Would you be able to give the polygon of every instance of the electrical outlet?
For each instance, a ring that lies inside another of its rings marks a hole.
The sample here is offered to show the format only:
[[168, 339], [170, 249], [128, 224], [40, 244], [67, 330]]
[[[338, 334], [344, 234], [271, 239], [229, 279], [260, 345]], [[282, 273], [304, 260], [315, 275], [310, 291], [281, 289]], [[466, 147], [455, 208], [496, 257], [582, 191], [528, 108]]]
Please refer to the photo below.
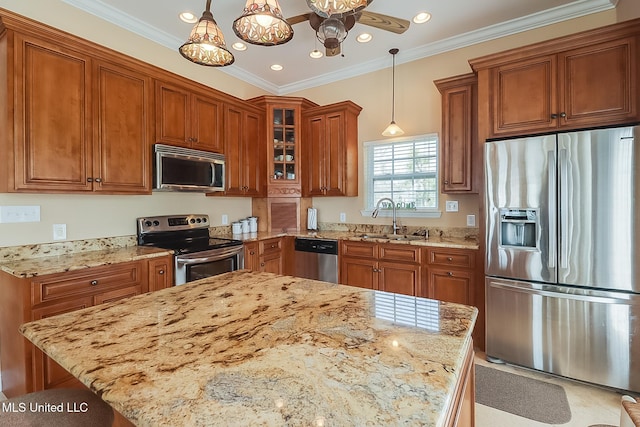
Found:
[[457, 212], [458, 210], [458, 201], [446, 201], [446, 212]]
[[66, 224], [53, 224], [53, 240], [64, 240], [67, 238], [66, 229]]
[[467, 226], [470, 227], [475, 227], [476, 223], [476, 219], [475, 215], [467, 215]]
[[345, 223], [346, 221], [346, 213], [342, 212], [340, 214], [340, 221], [341, 223]]
[[228, 216], [227, 214], [223, 214], [221, 220], [222, 225], [228, 225], [229, 223]]
[[0, 223], [9, 223], [32, 222], [40, 222], [40, 206], [0, 206]]

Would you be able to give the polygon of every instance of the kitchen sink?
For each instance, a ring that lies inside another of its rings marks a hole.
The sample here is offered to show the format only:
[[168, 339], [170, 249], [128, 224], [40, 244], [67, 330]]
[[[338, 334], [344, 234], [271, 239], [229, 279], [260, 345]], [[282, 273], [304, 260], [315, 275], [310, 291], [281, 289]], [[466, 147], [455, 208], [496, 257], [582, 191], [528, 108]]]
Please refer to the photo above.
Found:
[[381, 239], [399, 241], [406, 241], [425, 240], [424, 236], [403, 235], [383, 234], [371, 234], [366, 233], [358, 236], [365, 239]]

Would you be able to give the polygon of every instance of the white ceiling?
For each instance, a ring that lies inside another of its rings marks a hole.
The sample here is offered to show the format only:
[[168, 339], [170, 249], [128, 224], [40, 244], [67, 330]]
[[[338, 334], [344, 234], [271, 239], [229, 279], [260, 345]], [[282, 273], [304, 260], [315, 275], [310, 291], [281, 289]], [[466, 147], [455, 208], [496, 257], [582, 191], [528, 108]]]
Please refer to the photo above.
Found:
[[[349, 33], [343, 45], [343, 56], [310, 58], [308, 53], [315, 48], [323, 50], [308, 22], [304, 22], [294, 25], [294, 38], [284, 45], [267, 47], [249, 45], [246, 51], [234, 53], [235, 63], [221, 70], [272, 93], [281, 95], [391, 66], [390, 49], [396, 47], [401, 50], [396, 57], [396, 65], [443, 52], [615, 7], [616, 0], [373, 0], [366, 10], [410, 20], [420, 11], [432, 13], [432, 19], [424, 24], [411, 24], [410, 28], [401, 35], [358, 24]], [[200, 18], [207, 0], [62, 0], [69, 4], [172, 49], [176, 49], [176, 58], [183, 60], [177, 52], [178, 47], [185, 42], [193, 25], [179, 21], [179, 12], [190, 11]], [[238, 40], [232, 29], [232, 23], [241, 13], [245, 2], [241, 0], [213, 0], [211, 10], [226, 39], [228, 48]], [[309, 12], [304, 0], [278, 0], [286, 18]], [[365, 31], [374, 35], [371, 42], [362, 44], [355, 41], [357, 35]], [[278, 72], [269, 69], [275, 62], [285, 68]]]

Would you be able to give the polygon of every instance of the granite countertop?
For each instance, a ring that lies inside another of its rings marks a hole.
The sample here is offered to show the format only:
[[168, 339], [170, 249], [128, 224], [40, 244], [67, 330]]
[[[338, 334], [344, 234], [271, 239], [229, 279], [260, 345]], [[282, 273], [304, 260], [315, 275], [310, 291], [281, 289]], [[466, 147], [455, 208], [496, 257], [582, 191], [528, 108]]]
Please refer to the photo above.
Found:
[[21, 333], [137, 426], [202, 426], [285, 425], [289, 426], [400, 425], [441, 426], [451, 404], [478, 309], [466, 306], [298, 278], [242, 270], [29, 323], [21, 326]]
[[65, 272], [93, 267], [113, 264], [173, 254], [173, 251], [169, 250], [150, 247], [132, 246], [128, 247], [115, 248], [100, 250], [90, 250], [81, 252], [51, 256], [47, 256], [7, 261], [0, 263], [0, 270], [20, 278], [28, 278], [48, 274]]

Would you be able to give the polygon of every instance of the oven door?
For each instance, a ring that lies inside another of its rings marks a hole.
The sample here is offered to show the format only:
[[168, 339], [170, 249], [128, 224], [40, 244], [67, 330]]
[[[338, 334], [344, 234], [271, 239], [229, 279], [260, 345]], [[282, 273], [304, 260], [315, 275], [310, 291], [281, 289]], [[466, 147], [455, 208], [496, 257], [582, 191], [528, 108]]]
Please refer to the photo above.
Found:
[[175, 262], [175, 275], [176, 285], [180, 285], [189, 282], [244, 268], [244, 250], [242, 245], [187, 254], [176, 255]]

